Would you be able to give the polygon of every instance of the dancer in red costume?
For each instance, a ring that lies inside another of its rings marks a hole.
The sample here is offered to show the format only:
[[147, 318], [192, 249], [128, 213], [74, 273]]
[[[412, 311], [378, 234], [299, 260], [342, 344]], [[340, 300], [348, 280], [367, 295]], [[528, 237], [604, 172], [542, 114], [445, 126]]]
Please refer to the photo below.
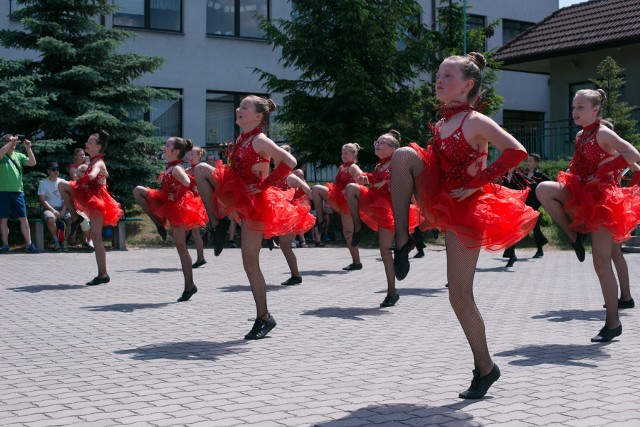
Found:
[[[207, 263], [207, 262], [204, 256], [204, 244], [201, 232], [200, 227], [196, 227], [191, 230], [193, 239], [196, 247], [197, 256], [197, 260], [192, 266], [192, 268], [198, 268]], [[206, 153], [204, 149], [195, 145], [190, 152], [185, 156], [190, 166], [184, 171], [191, 177], [193, 176], [195, 166], [200, 163], [201, 159]], [[197, 186], [194, 178], [191, 178], [189, 189], [197, 196], [199, 197], [199, 193], [197, 191]]]
[[106, 253], [102, 239], [103, 226], [116, 226], [120, 218], [124, 213], [119, 203], [114, 200], [109, 193], [106, 180], [109, 175], [103, 158], [110, 135], [102, 129], [100, 133], [90, 135], [85, 145], [86, 152], [91, 158], [85, 175], [76, 181], [62, 182], [57, 186], [67, 206], [75, 206], [70, 211], [73, 219], [69, 235], [74, 235], [77, 228], [85, 219], [76, 212], [82, 211], [90, 220], [90, 235], [93, 242], [98, 269], [98, 275], [85, 285], [93, 286], [111, 282], [107, 272], [106, 259]]
[[[310, 198], [312, 191], [308, 185], [296, 172], [303, 172], [298, 170], [272, 184], [278, 188], [289, 193], [291, 198], [291, 202], [295, 207], [297, 219], [292, 233], [286, 235], [280, 236], [279, 241], [280, 248], [284, 255], [290, 270], [291, 277], [280, 284], [287, 286], [297, 285], [302, 283], [302, 278], [299, 272], [297, 263], [297, 259], [292, 249], [292, 244], [297, 235], [303, 235], [311, 229], [315, 224], [316, 220], [314, 216], [310, 214]], [[289, 152], [288, 146], [284, 145], [282, 148]]]
[[585, 253], [582, 241], [584, 234], [591, 233], [593, 264], [599, 279], [606, 307], [606, 324], [590, 341], [597, 342], [607, 342], [622, 334], [622, 327], [618, 313], [618, 286], [611, 262], [619, 244], [630, 238], [630, 232], [640, 224], [640, 191], [637, 186], [619, 187], [618, 177], [623, 169], [640, 160], [640, 152], [606, 126], [601, 126], [601, 107], [606, 98], [604, 90], [583, 89], [578, 91], [573, 100], [573, 118], [575, 123], [583, 127], [576, 137], [576, 150], [568, 171], [559, 173], [557, 182], [545, 182], [538, 185], [537, 194], [545, 209], [568, 236], [580, 262], [584, 261]]
[[163, 157], [168, 161], [165, 171], [159, 176], [160, 189], [151, 189], [147, 187], [137, 186], [133, 191], [134, 198], [153, 221], [164, 240], [166, 236], [166, 225], [171, 226], [176, 247], [181, 263], [184, 279], [184, 290], [178, 302], [188, 301], [198, 290], [193, 279], [192, 260], [187, 248], [186, 237], [186, 231], [204, 226], [206, 219], [202, 201], [192, 190], [193, 177], [187, 174], [182, 166], [184, 155], [193, 148], [192, 141], [177, 137], [169, 137], [166, 142], [163, 152]]
[[[346, 186], [345, 194], [354, 225], [354, 232], [351, 244], [354, 248], [358, 246], [363, 222], [374, 231], [378, 231], [379, 247], [387, 279], [387, 294], [380, 306], [385, 307], [394, 306], [399, 299], [395, 284], [395, 279], [391, 249], [395, 230], [389, 187], [391, 157], [400, 144], [400, 133], [395, 130], [391, 130], [380, 136], [374, 143], [375, 154], [380, 158], [372, 173], [362, 173], [357, 179], [357, 183], [351, 183]], [[419, 212], [414, 204], [410, 212], [409, 230], [413, 231], [419, 223]]]
[[344, 192], [348, 183], [355, 183], [355, 179], [363, 172], [356, 163], [357, 159], [357, 154], [361, 147], [356, 143], [349, 143], [342, 146], [341, 157], [342, 163], [337, 172], [334, 183], [327, 183], [326, 186], [319, 185], [315, 185], [312, 190], [314, 205], [318, 220], [318, 227], [321, 233], [324, 226], [322, 220], [323, 206], [322, 201], [325, 200], [332, 208], [335, 212], [339, 213], [341, 218], [343, 235], [352, 258], [352, 263], [342, 269], [350, 271], [363, 269], [360, 259], [358, 247], [351, 246], [354, 227], [353, 220], [349, 211]]
[[[234, 144], [228, 166], [216, 161], [215, 168], [203, 163], [196, 166], [195, 171], [198, 188], [208, 213], [214, 241], [223, 245], [227, 227], [221, 226], [221, 218], [231, 215], [236, 220], [241, 222], [241, 249], [244, 267], [250, 283], [257, 311], [256, 320], [250, 332], [245, 335], [245, 339], [262, 339], [276, 326], [276, 322], [267, 309], [266, 284], [259, 263], [259, 255], [263, 238], [285, 235], [293, 232], [297, 219], [295, 206], [291, 204], [289, 194], [273, 186], [274, 183], [289, 175], [296, 164], [295, 158], [277, 145], [262, 132], [268, 121], [268, 115], [277, 108], [272, 100], [252, 95], [243, 99], [236, 111], [236, 122], [243, 131]], [[269, 175], [269, 165], [271, 158], [278, 165]], [[223, 246], [219, 246], [220, 252]]]
[[[414, 145], [396, 150], [392, 158], [391, 193], [396, 228], [395, 233], [397, 250], [394, 256], [394, 268], [398, 279], [403, 279], [409, 271], [408, 252], [413, 246], [408, 233], [409, 208], [412, 196], [415, 191], [424, 219], [420, 229], [438, 228], [445, 233], [449, 300], [470, 345], [474, 359], [473, 379], [469, 389], [460, 394], [460, 398], [475, 399], [483, 397], [489, 388], [500, 377], [500, 371], [491, 358], [487, 345], [484, 322], [474, 300], [473, 283], [480, 248], [484, 246], [491, 250], [501, 250], [517, 242], [532, 229], [539, 214], [523, 203], [528, 191], [517, 191], [490, 184], [527, 157], [524, 147], [490, 118], [474, 110], [471, 106], [479, 96], [485, 59], [480, 53], [471, 53], [465, 56], [454, 56], [446, 58], [439, 67], [436, 78], [436, 95], [442, 103], [442, 118], [434, 128], [434, 137], [427, 149]], [[488, 168], [486, 163], [489, 141], [502, 153]]]

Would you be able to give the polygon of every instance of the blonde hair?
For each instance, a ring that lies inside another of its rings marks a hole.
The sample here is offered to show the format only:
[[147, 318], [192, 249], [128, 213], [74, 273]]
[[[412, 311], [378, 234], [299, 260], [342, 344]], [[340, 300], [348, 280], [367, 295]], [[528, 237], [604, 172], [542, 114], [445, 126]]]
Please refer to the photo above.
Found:
[[446, 58], [445, 61], [452, 61], [458, 63], [462, 72], [464, 79], [473, 80], [474, 84], [468, 95], [469, 100], [473, 100], [479, 96], [482, 83], [482, 72], [487, 63], [486, 58], [481, 53], [475, 52], [471, 52], [465, 56], [461, 56], [457, 55]]
[[342, 148], [343, 149], [347, 149], [357, 157], [359, 150], [360, 152], [361, 147], [359, 144], [354, 142], [355, 143], [348, 143], [343, 145]]
[[606, 93], [603, 89], [596, 89], [598, 90], [590, 89], [581, 89], [576, 92], [575, 96], [582, 96], [588, 99], [592, 106], [599, 107], [599, 109], [597, 117], [602, 118], [602, 110], [601, 106], [607, 98]]

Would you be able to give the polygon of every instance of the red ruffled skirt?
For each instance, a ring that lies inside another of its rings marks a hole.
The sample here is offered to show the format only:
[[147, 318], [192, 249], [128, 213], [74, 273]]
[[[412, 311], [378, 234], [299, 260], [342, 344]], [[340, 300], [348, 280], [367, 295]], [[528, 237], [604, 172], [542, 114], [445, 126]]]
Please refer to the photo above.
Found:
[[204, 206], [199, 196], [195, 195], [192, 191], [185, 191], [184, 193], [174, 196], [175, 200], [171, 197], [169, 193], [163, 190], [151, 189], [147, 188], [147, 194], [146, 199], [148, 208], [160, 221], [163, 226], [169, 224], [173, 228], [183, 227], [187, 230], [204, 226], [207, 220]]
[[[346, 199], [344, 191], [345, 191], [345, 186], [339, 185], [332, 183], [327, 183], [326, 186], [328, 189], [328, 203], [334, 211], [340, 214], [349, 214], [350, 212]], [[321, 209], [317, 211], [321, 213]]]
[[[361, 184], [360, 189], [360, 200], [359, 204], [360, 210], [360, 218], [368, 227], [374, 231], [378, 231], [379, 227], [385, 228], [395, 232], [395, 225], [392, 208], [391, 200], [391, 196], [386, 185], [381, 188], [362, 186]], [[412, 233], [415, 228], [419, 225], [420, 221], [419, 210], [417, 206], [412, 204], [410, 207], [409, 220], [409, 232]]]
[[297, 220], [294, 229], [295, 236], [307, 233], [316, 223], [316, 218], [310, 212], [310, 200], [304, 192], [300, 191], [296, 191], [291, 202], [296, 209]]
[[581, 182], [577, 175], [559, 171], [557, 182], [564, 184], [572, 198], [564, 206], [564, 210], [573, 219], [569, 225], [571, 229], [584, 234], [595, 231], [602, 227], [606, 228], [613, 234], [613, 238], [616, 243], [621, 243], [631, 238], [630, 234], [640, 223], [640, 188], [636, 186], [630, 187], [620, 187], [612, 183], [608, 183], [597, 180], [585, 183]]
[[124, 214], [120, 204], [109, 194], [107, 185], [89, 185], [75, 181], [70, 181], [72, 191], [72, 195], [75, 209], [84, 213], [90, 219], [99, 217], [103, 217], [103, 225], [108, 226], [115, 226]]
[[539, 213], [524, 203], [530, 189], [514, 190], [499, 186], [485, 185], [472, 195], [460, 202], [450, 196], [450, 190], [445, 188], [440, 179], [440, 171], [436, 156], [431, 150], [411, 144], [426, 164], [418, 181], [418, 190], [421, 215], [424, 219], [420, 226], [422, 230], [436, 228], [443, 232], [449, 230], [453, 231], [464, 246], [468, 248], [484, 247], [490, 251], [500, 251], [515, 244], [527, 235], [535, 226]]
[[258, 181], [252, 180], [247, 180], [235, 172], [227, 165], [216, 163], [212, 176], [218, 185], [213, 195], [212, 205], [216, 208], [218, 218], [229, 216], [239, 222], [244, 221], [243, 226], [250, 230], [262, 233], [264, 238], [268, 239], [272, 237], [293, 233], [298, 221], [298, 210], [291, 202], [293, 196], [291, 191], [284, 191], [275, 187], [270, 187], [253, 195], [247, 190], [248, 186]]

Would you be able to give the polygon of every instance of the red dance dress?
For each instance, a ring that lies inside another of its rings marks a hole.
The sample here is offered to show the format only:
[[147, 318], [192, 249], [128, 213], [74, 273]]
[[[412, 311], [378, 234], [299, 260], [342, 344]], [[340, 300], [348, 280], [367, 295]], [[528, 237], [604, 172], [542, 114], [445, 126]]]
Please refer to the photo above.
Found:
[[463, 187], [475, 178], [466, 171], [472, 164], [483, 169], [483, 161], [488, 153], [476, 150], [467, 142], [462, 131], [462, 126], [469, 113], [467, 113], [458, 128], [447, 138], [440, 138], [439, 127], [434, 127], [434, 138], [426, 150], [411, 142], [411, 146], [419, 154], [425, 163], [421, 177], [417, 180], [420, 200], [421, 215], [424, 219], [420, 226], [422, 230], [437, 228], [441, 231], [452, 230], [464, 246], [468, 248], [486, 247], [489, 251], [498, 251], [513, 245], [527, 235], [535, 225], [539, 212], [524, 204], [529, 190], [513, 190], [498, 185], [484, 184], [474, 194], [459, 202], [449, 194], [453, 190]]
[[[334, 211], [341, 214], [349, 214], [349, 210], [344, 191], [347, 185], [356, 181], [349, 174], [350, 166], [355, 162], [351, 162], [347, 163], [343, 163], [340, 167], [336, 175], [334, 183], [327, 183], [326, 185], [329, 191], [328, 194], [328, 201], [327, 201]], [[316, 212], [322, 212], [322, 207], [316, 207]]]
[[189, 174], [190, 181], [190, 185], [186, 186], [181, 183], [173, 176], [172, 171], [175, 166], [182, 163], [182, 160], [176, 160], [168, 163], [165, 170], [160, 176], [160, 189], [153, 189], [147, 188], [147, 195], [146, 197], [148, 209], [160, 220], [161, 225], [166, 226], [168, 222], [172, 228], [176, 228], [180, 227], [189, 230], [198, 227], [203, 227], [206, 222], [206, 216], [204, 206], [199, 196], [193, 193], [192, 184], [196, 180]]
[[76, 181], [70, 181], [74, 206], [77, 211], [81, 211], [91, 219], [99, 217], [103, 217], [103, 225], [108, 226], [115, 226], [124, 214], [120, 204], [109, 194], [106, 179], [103, 183], [98, 182], [107, 176], [105, 175], [97, 175], [92, 181], [89, 176], [96, 162], [103, 159], [102, 154], [91, 159], [85, 174], [83, 177]]
[[243, 226], [250, 230], [261, 232], [265, 239], [277, 236], [293, 233], [298, 219], [296, 207], [291, 203], [292, 197], [292, 192], [288, 192], [272, 186], [256, 193], [251, 192], [248, 186], [260, 183], [261, 179], [254, 174], [252, 170], [253, 166], [259, 163], [269, 163], [268, 159], [262, 157], [253, 149], [253, 141], [260, 132], [255, 130], [239, 136], [235, 143], [227, 165], [217, 160], [212, 177], [218, 185], [213, 195], [212, 205], [216, 206], [218, 219], [228, 216], [239, 222], [244, 221]]
[[316, 218], [310, 212], [311, 204], [309, 199], [305, 192], [301, 189], [294, 189], [289, 187], [286, 183], [288, 176], [273, 183], [273, 186], [287, 192], [291, 195], [291, 202], [296, 208], [297, 221], [293, 231], [295, 235], [299, 235], [307, 233], [316, 223]]
[[[360, 215], [361, 220], [372, 230], [377, 231], [379, 227], [385, 228], [395, 232], [395, 226], [392, 208], [390, 191], [389, 187], [390, 171], [389, 167], [383, 168], [390, 163], [391, 157], [381, 159], [375, 167], [373, 173], [364, 173], [368, 178], [370, 186], [366, 186], [360, 185], [360, 197], [359, 201]], [[419, 214], [419, 210], [416, 205], [410, 205], [409, 228], [410, 234], [417, 227], [420, 221]]]
[[593, 124], [584, 128], [581, 135], [576, 141], [575, 153], [570, 164], [569, 172], [559, 172], [557, 181], [565, 186], [572, 198], [564, 205], [564, 210], [572, 219], [570, 228], [580, 233], [586, 234], [597, 230], [601, 227], [605, 227], [611, 232], [616, 243], [622, 243], [631, 237], [630, 232], [640, 224], [640, 190], [637, 186], [629, 187], [620, 187], [616, 177], [611, 175], [601, 179], [594, 178], [599, 164], [604, 160], [613, 156], [602, 149], [598, 143], [596, 137], [600, 124], [599, 120]]

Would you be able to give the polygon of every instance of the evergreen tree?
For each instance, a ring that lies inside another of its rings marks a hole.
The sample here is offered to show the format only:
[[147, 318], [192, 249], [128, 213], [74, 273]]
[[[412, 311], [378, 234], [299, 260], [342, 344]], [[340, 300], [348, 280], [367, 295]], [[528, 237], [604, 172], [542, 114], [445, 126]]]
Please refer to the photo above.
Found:
[[0, 30], [0, 46], [35, 53], [25, 60], [0, 62], [0, 87], [18, 82], [23, 83], [23, 102], [38, 106], [29, 115], [17, 108], [9, 111], [0, 125], [4, 130], [23, 133], [34, 139], [33, 149], [40, 165], [46, 165], [52, 159], [68, 165], [74, 147], [83, 147], [89, 135], [101, 129], [107, 130], [111, 136], [106, 157], [110, 174], [110, 190], [126, 204], [132, 203], [131, 191], [135, 185], [151, 183], [161, 167], [157, 162], [151, 161], [149, 154], [159, 149], [161, 142], [152, 136], [155, 126], [141, 119], [153, 100], [175, 98], [174, 93], [133, 84], [142, 75], [158, 69], [163, 62], [162, 58], [117, 52], [118, 45], [133, 33], [100, 25], [100, 17], [114, 12], [115, 7], [109, 0], [17, 0], [22, 7], [13, 13], [12, 18], [21, 21], [22, 30]]
[[625, 69], [620, 67], [612, 57], [608, 56], [597, 66], [596, 72], [602, 78], [589, 80], [595, 84], [606, 92], [607, 98], [602, 107], [602, 113], [603, 117], [612, 119], [617, 134], [635, 146], [639, 146], [640, 142], [640, 137], [637, 132], [637, 121], [631, 118], [631, 114], [636, 108], [627, 103], [619, 101], [621, 88], [625, 85], [625, 79], [621, 76]]
[[[256, 70], [268, 90], [284, 94], [284, 105], [280, 107], [278, 121], [286, 124], [284, 134], [288, 142], [322, 165], [336, 163], [340, 147], [346, 142], [357, 142], [368, 148], [368, 142], [392, 127], [402, 132], [404, 141], [416, 140], [425, 142], [430, 136], [425, 124], [433, 120], [437, 104], [432, 78], [443, 58], [452, 54], [463, 54], [463, 13], [461, 4], [446, 0], [438, 10], [440, 33], [419, 22], [422, 9], [416, 0], [385, 1], [381, 0], [294, 0], [294, 17], [290, 20], [262, 21], [268, 43], [281, 52], [283, 65], [300, 74], [296, 79], [280, 78], [266, 71]], [[494, 112], [502, 102], [491, 87], [496, 79], [496, 72], [485, 70], [485, 96], [492, 101], [485, 113]], [[469, 50], [484, 51], [484, 41], [496, 22], [486, 29], [467, 31]], [[374, 162], [373, 150], [366, 150], [360, 153], [361, 163]], [[487, 54], [489, 66], [498, 68], [498, 64]]]
[[419, 23], [420, 6], [416, 0], [373, 1], [369, 0], [293, 0], [294, 14], [291, 20], [280, 19], [271, 21], [263, 20], [261, 26], [265, 31], [267, 41], [281, 54], [284, 67], [294, 69], [299, 75], [294, 79], [281, 78], [263, 70], [255, 70], [270, 91], [284, 93], [284, 105], [279, 107], [278, 121], [288, 124], [282, 128], [288, 142], [322, 165], [334, 164], [338, 161], [341, 145], [350, 142], [357, 142], [365, 147], [360, 156], [361, 162], [374, 162], [373, 150], [369, 145], [379, 134], [393, 127], [403, 132], [400, 120], [408, 114], [413, 102], [414, 81], [422, 70], [428, 67], [432, 43], [430, 31]]

